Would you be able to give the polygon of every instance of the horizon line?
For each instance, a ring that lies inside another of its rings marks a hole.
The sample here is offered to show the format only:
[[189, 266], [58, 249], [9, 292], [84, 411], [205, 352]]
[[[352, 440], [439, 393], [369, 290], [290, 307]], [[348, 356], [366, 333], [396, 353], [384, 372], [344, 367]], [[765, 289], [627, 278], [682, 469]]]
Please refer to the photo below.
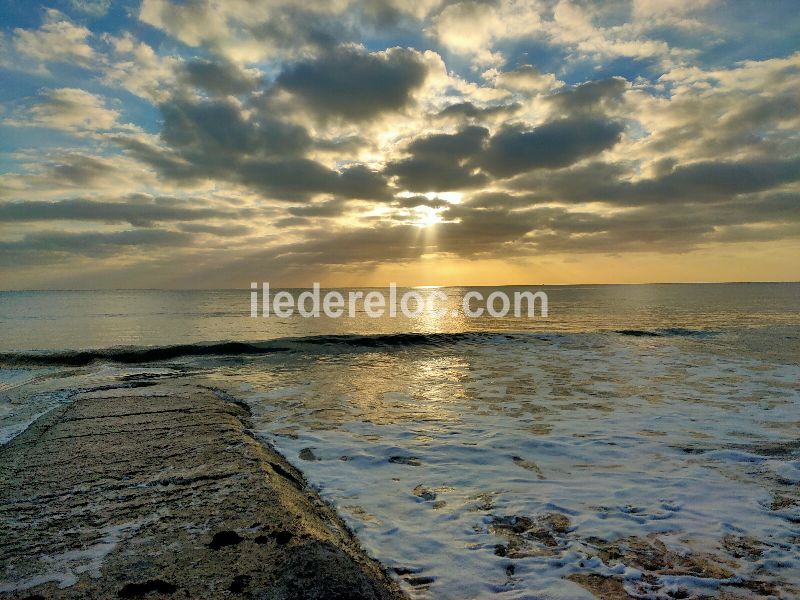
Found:
[[[513, 287], [593, 287], [616, 286], [646, 286], [669, 285], [713, 285], [776, 284], [800, 284], [800, 280], [754, 280], [749, 281], [685, 281], [663, 282], [631, 282], [609, 283], [581, 283], [559, 284], [545, 283], [472, 285], [468, 284], [446, 285], [396, 285], [400, 289], [443, 288], [447, 289], [458, 288], [490, 288]], [[132, 288], [20, 288], [0, 289], [0, 293], [17, 292], [101, 292], [124, 291], [162, 291], [185, 292], [212, 291], [254, 291], [249, 287], [217, 287], [201, 288], [136, 287]], [[389, 289], [389, 286], [365, 286], [321, 286], [320, 290], [353, 289]], [[286, 286], [269, 284], [271, 289], [311, 289], [311, 286]]]

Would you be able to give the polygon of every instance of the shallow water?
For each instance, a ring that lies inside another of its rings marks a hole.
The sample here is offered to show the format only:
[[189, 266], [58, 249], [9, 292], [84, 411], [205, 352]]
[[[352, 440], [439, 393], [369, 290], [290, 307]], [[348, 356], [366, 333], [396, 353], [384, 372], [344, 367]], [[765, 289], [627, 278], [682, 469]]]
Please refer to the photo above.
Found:
[[[524, 332], [480, 322], [477, 333], [401, 335], [360, 336], [280, 339], [253, 347], [147, 352], [167, 359], [137, 365], [144, 349], [108, 350], [68, 364], [26, 363], [25, 343], [8, 348], [0, 382], [0, 424], [9, 438], [44, 411], [67, 398], [71, 390], [124, 381], [142, 374], [157, 377], [190, 377], [249, 403], [258, 436], [283, 452], [340, 511], [370, 553], [393, 570], [411, 595], [428, 598], [508, 597], [591, 598], [589, 591], [563, 578], [580, 574], [620, 575], [627, 591], [646, 597], [717, 595], [723, 588], [744, 591], [761, 581], [758, 594], [791, 597], [800, 593], [800, 445], [797, 434], [800, 423], [799, 296], [774, 294], [800, 290], [790, 285], [780, 288], [733, 286], [725, 304], [717, 286], [697, 286], [708, 304], [713, 297], [718, 304], [699, 311], [697, 297], [682, 304], [651, 289], [634, 289], [611, 319], [591, 312], [600, 292], [591, 291], [572, 311], [571, 332], [543, 333], [539, 321]], [[660, 540], [673, 557], [706, 556], [717, 572], [663, 565], [653, 577], [637, 561], [610, 550], [610, 545], [625, 540]], [[186, 343], [218, 327], [207, 313], [194, 330], [169, 338], [171, 344]], [[770, 310], [754, 315], [747, 309], [772, 292]], [[56, 348], [87, 348], [95, 332]], [[750, 539], [758, 551], [742, 553], [730, 540]], [[303, 324], [283, 323], [274, 326], [297, 337]], [[560, 306], [551, 299], [551, 315]], [[222, 335], [203, 339], [239, 339]]]
[[[774, 496], [795, 494], [800, 475], [796, 439], [800, 401], [800, 366], [709, 354], [701, 344], [666, 338], [633, 338], [603, 333], [561, 337], [481, 336], [442, 348], [411, 348], [264, 359], [215, 368], [206, 374], [212, 384], [246, 400], [254, 409], [257, 433], [295, 462], [347, 518], [368, 550], [393, 569], [433, 580], [428, 586], [406, 587], [421, 596], [458, 598], [496, 594], [516, 598], [534, 592], [542, 597], [576, 598], [582, 591], [561, 579], [572, 573], [610, 573], [614, 566], [588, 560], [596, 553], [592, 538], [607, 540], [654, 534], [676, 551], [709, 552], [729, 559], [721, 544], [726, 535], [746, 535], [768, 544], [758, 560], [739, 559], [733, 574], [749, 580], [765, 570], [773, 580], [799, 587], [798, 506], [771, 511]], [[532, 544], [532, 556], [514, 559], [497, 555], [496, 546], [505, 540], [492, 532], [493, 519], [511, 516], [535, 517], [552, 511], [568, 516], [571, 527], [555, 547]], [[627, 570], [629, 590], [662, 594], [680, 587], [690, 591], [719, 587], [700, 577], [663, 578], [649, 585], [631, 568]]]

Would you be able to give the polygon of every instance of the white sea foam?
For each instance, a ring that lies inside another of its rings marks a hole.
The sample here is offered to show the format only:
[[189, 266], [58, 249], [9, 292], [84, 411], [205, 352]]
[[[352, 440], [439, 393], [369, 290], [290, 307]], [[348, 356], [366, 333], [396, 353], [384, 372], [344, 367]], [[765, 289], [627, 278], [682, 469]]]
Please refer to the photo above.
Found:
[[[430, 585], [404, 585], [413, 596], [457, 599], [479, 596], [562, 598], [592, 597], [583, 588], [562, 578], [575, 573], [622, 574], [628, 590], [660, 598], [679, 588], [700, 593], [765, 572], [787, 585], [800, 586], [798, 528], [784, 512], [769, 510], [776, 476], [790, 483], [798, 481], [797, 462], [770, 455], [792, 440], [800, 402], [799, 367], [710, 353], [674, 341], [587, 335], [545, 341], [466, 343], [450, 349], [401, 349], [269, 362], [243, 369], [225, 369], [213, 376], [252, 405], [259, 434], [293, 461], [342, 513], [372, 555], [406, 575], [400, 579], [432, 577]], [[762, 557], [737, 557], [732, 580], [683, 575], [663, 576], [656, 586], [640, 580], [642, 572], [613, 560], [601, 561], [592, 540], [656, 536], [678, 554], [707, 552], [730, 560], [721, 545], [726, 535], [745, 535], [765, 543]], [[505, 541], [491, 528], [494, 518], [510, 516], [535, 516], [555, 512], [569, 516], [570, 529], [549, 553], [516, 559], [495, 555], [495, 547]]]

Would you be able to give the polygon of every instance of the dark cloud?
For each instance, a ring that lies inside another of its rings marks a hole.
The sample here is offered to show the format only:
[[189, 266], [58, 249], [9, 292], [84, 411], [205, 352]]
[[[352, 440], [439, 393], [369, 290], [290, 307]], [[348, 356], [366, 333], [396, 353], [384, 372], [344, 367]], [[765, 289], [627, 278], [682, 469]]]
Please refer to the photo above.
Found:
[[639, 204], [649, 202], [693, 202], [726, 199], [736, 195], [766, 190], [785, 183], [800, 180], [800, 158], [793, 159], [760, 159], [733, 161], [704, 161], [676, 167], [670, 172], [655, 179], [628, 183], [620, 182], [614, 185], [607, 195], [607, 199], [613, 202], [625, 204]]
[[611, 165], [596, 163], [556, 173], [537, 173], [514, 180], [512, 187], [534, 191], [538, 201], [598, 202], [626, 206], [636, 206], [667, 203], [675, 204], [714, 203], [730, 200], [739, 195], [766, 191], [791, 182], [800, 181], [800, 158], [775, 158], [732, 161], [701, 161], [684, 165], [677, 165], [672, 161], [667, 161], [659, 170], [659, 176], [633, 181], [621, 179], [628, 171], [621, 165]]
[[0, 222], [74, 221], [97, 221], [111, 223], [125, 222], [138, 226], [146, 226], [156, 222], [181, 221], [194, 221], [218, 218], [234, 218], [243, 215], [244, 211], [235, 212], [207, 207], [192, 208], [176, 205], [168, 198], [142, 200], [131, 197], [112, 202], [97, 201], [77, 198], [57, 201], [19, 201], [0, 204]]
[[259, 86], [259, 77], [247, 72], [230, 62], [222, 59], [217, 59], [213, 61], [197, 59], [183, 63], [180, 68], [180, 76], [184, 83], [200, 88], [213, 95], [239, 95], [254, 91]]
[[338, 174], [338, 184], [332, 188], [332, 192], [349, 198], [360, 199], [385, 200], [391, 197], [393, 193], [387, 186], [387, 181], [383, 174], [364, 165], [352, 165], [341, 170]]
[[225, 164], [240, 156], [247, 155], [270, 156], [297, 156], [305, 152], [311, 145], [311, 139], [306, 129], [302, 126], [285, 122], [256, 113], [246, 117], [238, 104], [230, 100], [196, 101], [184, 99], [176, 99], [161, 105], [161, 110], [164, 120], [161, 136], [164, 141], [194, 163], [204, 163], [210, 166], [216, 163]]
[[575, 115], [596, 112], [605, 112], [622, 102], [624, 93], [627, 87], [627, 81], [620, 77], [613, 77], [608, 79], [586, 82], [575, 87], [558, 92], [545, 98], [546, 102], [552, 106], [554, 112], [566, 115]]
[[164, 178], [178, 180], [220, 179], [246, 185], [271, 198], [290, 201], [303, 200], [317, 194], [341, 195], [346, 197], [382, 200], [391, 195], [384, 175], [360, 164], [334, 170], [306, 157], [305, 153], [312, 147], [313, 141], [304, 127], [267, 116], [260, 110], [243, 111], [238, 103], [228, 99], [196, 100], [181, 98], [160, 105], [165, 121], [160, 135], [166, 147], [160, 148], [129, 137], [117, 137], [118, 142], [136, 158], [156, 168]]
[[506, 105], [490, 106], [481, 108], [470, 102], [461, 102], [449, 106], [439, 112], [436, 116], [440, 118], [450, 118], [459, 121], [470, 120], [474, 120], [478, 121], [498, 116], [511, 115], [517, 112], [523, 107], [517, 102]]
[[393, 205], [402, 208], [412, 208], [424, 206], [435, 209], [446, 208], [451, 204], [444, 200], [437, 198], [430, 199], [423, 195], [416, 195], [414, 196], [394, 198]]
[[491, 138], [485, 151], [478, 158], [476, 164], [493, 175], [504, 178], [535, 169], [556, 169], [566, 167], [583, 159], [597, 154], [614, 146], [620, 141], [623, 127], [620, 123], [601, 119], [588, 119], [578, 118], [556, 120], [529, 130], [520, 125], [506, 126]]
[[275, 266], [280, 267], [300, 266], [313, 264], [326, 265], [370, 264], [390, 260], [408, 260], [416, 258], [425, 252], [425, 241], [419, 237], [419, 228], [412, 225], [397, 225], [393, 226], [382, 224], [374, 227], [360, 227], [352, 229], [332, 231], [316, 230], [304, 241], [281, 245], [266, 252], [264, 257], [274, 257], [276, 261]]
[[334, 117], [356, 122], [369, 120], [385, 112], [401, 110], [410, 103], [412, 92], [423, 84], [427, 74], [427, 68], [418, 51], [401, 48], [392, 48], [380, 53], [368, 53], [352, 47], [339, 47], [316, 58], [299, 62], [287, 68], [277, 77], [277, 85], [290, 92], [304, 103], [316, 117], [323, 119]]
[[449, 222], [439, 225], [436, 238], [439, 250], [466, 257], [472, 257], [478, 254], [489, 254], [500, 252], [507, 244], [517, 241], [537, 226], [538, 220], [533, 211], [512, 211], [502, 208], [480, 209], [458, 205], [453, 205], [442, 214]]
[[295, 217], [334, 217], [342, 215], [346, 209], [347, 203], [346, 199], [336, 198], [328, 201], [300, 206], [290, 207], [286, 210]]
[[59, 231], [46, 231], [27, 234], [19, 241], [0, 241], [0, 254], [3, 258], [3, 263], [12, 266], [20, 264], [40, 264], [57, 261], [72, 256], [102, 257], [115, 255], [126, 249], [134, 248], [143, 251], [179, 247], [191, 246], [194, 239], [193, 235], [182, 232], [158, 229], [136, 229], [112, 232], [84, 232], [70, 233]]
[[490, 209], [503, 208], [507, 209], [528, 207], [535, 204], [540, 201], [539, 197], [533, 194], [513, 194], [502, 191], [495, 192], [493, 191], [474, 194], [467, 198], [464, 204], [472, 208], [488, 208]]
[[714, 237], [714, 241], [726, 243], [763, 242], [767, 242], [781, 240], [797, 240], [800, 236], [800, 223], [793, 223], [791, 224], [779, 224], [766, 227], [755, 227], [748, 225], [742, 225], [724, 228], [720, 230], [719, 234]]
[[466, 158], [474, 155], [481, 151], [484, 142], [489, 134], [488, 129], [478, 126], [469, 126], [454, 134], [435, 134], [416, 139], [407, 146], [406, 151], [418, 158], [425, 158], [435, 160], [444, 160], [448, 161]]
[[181, 156], [176, 152], [162, 148], [133, 137], [125, 136], [114, 136], [109, 138], [115, 142], [132, 157], [139, 161], [156, 169], [161, 176], [170, 180], [184, 180], [188, 181], [207, 178], [213, 176], [213, 171], [209, 172], [202, 167], [198, 167]]
[[186, 223], [178, 225], [178, 229], [183, 232], [190, 233], [203, 233], [221, 237], [234, 237], [248, 234], [252, 232], [252, 228], [245, 225], [234, 224], [214, 225], [199, 223]]
[[420, 192], [458, 190], [478, 187], [488, 182], [488, 176], [475, 172], [475, 167], [466, 164], [466, 159], [480, 152], [490, 132], [485, 127], [469, 126], [454, 134], [435, 134], [416, 139], [407, 146], [406, 151], [412, 156], [386, 165], [385, 173], [397, 177], [397, 183], [400, 188]]
[[386, 173], [397, 177], [397, 185], [400, 189], [418, 192], [433, 192], [469, 189], [483, 186], [490, 181], [485, 174], [474, 172], [474, 168], [467, 167], [456, 162], [439, 161], [423, 158], [408, 158], [389, 164], [386, 169]]
[[89, 185], [98, 181], [104, 178], [115, 171], [115, 167], [107, 162], [96, 157], [72, 153], [63, 160], [56, 162], [50, 164], [52, 178], [63, 182], [67, 182], [73, 185]]
[[354, 198], [383, 200], [391, 196], [384, 176], [361, 165], [350, 167], [337, 171], [328, 168], [310, 159], [300, 158], [280, 160], [245, 160], [238, 165], [236, 172], [239, 181], [260, 191], [269, 197], [284, 200], [301, 200], [317, 194], [331, 194]]

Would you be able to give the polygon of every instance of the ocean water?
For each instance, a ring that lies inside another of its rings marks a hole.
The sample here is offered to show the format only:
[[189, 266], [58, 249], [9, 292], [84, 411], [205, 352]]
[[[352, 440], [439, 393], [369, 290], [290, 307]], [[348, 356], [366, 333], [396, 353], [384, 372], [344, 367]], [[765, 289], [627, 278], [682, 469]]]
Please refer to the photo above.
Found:
[[[249, 318], [249, 291], [0, 292], [0, 442], [10, 439], [37, 417], [81, 389], [117, 383], [134, 376], [193, 379], [250, 405], [258, 437], [280, 450], [341, 513], [369, 553], [383, 562], [412, 596], [422, 598], [592, 598], [590, 592], [566, 577], [617, 575], [630, 595], [654, 598], [717, 596], [724, 592], [749, 597], [798, 597], [800, 583], [800, 284], [728, 284], [714, 285], [583, 286], [543, 287], [549, 297], [548, 319], [454, 317], [305, 319]], [[642, 543], [661, 548], [661, 557], [635, 553]], [[446, 288], [450, 304], [457, 306], [466, 289]]]

